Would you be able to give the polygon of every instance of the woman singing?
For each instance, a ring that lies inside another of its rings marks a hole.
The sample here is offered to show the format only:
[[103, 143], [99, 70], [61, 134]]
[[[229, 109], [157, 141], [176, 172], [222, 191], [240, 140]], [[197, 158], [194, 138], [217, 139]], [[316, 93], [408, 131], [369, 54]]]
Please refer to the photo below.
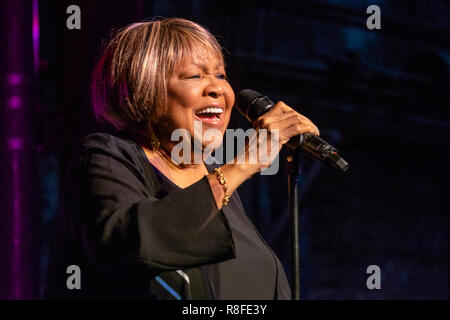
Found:
[[[115, 127], [115, 134], [97, 133], [85, 137], [72, 162], [57, 223], [48, 275], [47, 298], [57, 299], [290, 299], [290, 291], [283, 267], [246, 215], [236, 190], [243, 182], [271, 164], [266, 162], [231, 162], [217, 166], [209, 166], [203, 161], [173, 161], [172, 152], [178, 141], [171, 141], [174, 130], [184, 129], [187, 137], [201, 136], [207, 129], [217, 129], [221, 134], [215, 145], [219, 145], [227, 127], [235, 100], [234, 92], [227, 80], [223, 55], [217, 40], [204, 28], [188, 20], [173, 18], [133, 24], [116, 32], [108, 43], [93, 73], [92, 100], [96, 118]], [[278, 144], [268, 146], [277, 152], [291, 137], [307, 132], [318, 134], [318, 129], [312, 122], [282, 102], [278, 102], [275, 107], [255, 121], [255, 129], [279, 130]], [[80, 278], [71, 277], [69, 266], [77, 266]], [[200, 145], [203, 150], [211, 143], [201, 140]], [[201, 124], [201, 132], [196, 132], [195, 121]]]

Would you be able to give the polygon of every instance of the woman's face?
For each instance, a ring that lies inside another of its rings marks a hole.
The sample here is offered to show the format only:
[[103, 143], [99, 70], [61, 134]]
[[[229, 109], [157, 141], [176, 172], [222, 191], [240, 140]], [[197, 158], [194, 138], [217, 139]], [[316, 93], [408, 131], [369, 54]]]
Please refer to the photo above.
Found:
[[[221, 59], [212, 55], [206, 55], [197, 54], [190, 60], [180, 64], [176, 69], [168, 80], [167, 88], [168, 94], [166, 109], [166, 117], [167, 125], [165, 134], [161, 143], [165, 143], [169, 148], [180, 142], [170, 140], [173, 131], [177, 129], [185, 129], [189, 132], [190, 136], [198, 140], [202, 134], [202, 149], [214, 140], [214, 144], [209, 145], [219, 146], [229, 122], [231, 112], [235, 99], [234, 93], [226, 77], [225, 68]], [[211, 130], [205, 134], [208, 129], [216, 129], [217, 136], [212, 139], [210, 134], [215, 132]]]

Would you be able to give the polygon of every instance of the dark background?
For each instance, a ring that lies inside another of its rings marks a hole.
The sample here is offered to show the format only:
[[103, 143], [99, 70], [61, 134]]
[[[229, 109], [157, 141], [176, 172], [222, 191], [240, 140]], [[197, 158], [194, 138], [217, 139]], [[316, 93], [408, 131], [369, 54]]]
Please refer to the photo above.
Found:
[[[350, 165], [349, 172], [343, 174], [301, 156], [301, 298], [306, 299], [448, 299], [448, 206], [446, 200], [448, 177], [450, 87], [449, 82], [450, 48], [450, 3], [443, 0], [347, 1], [329, 0], [307, 1], [208, 1], [204, 0], [166, 1], [2, 1], [1, 27], [1, 159], [2, 163], [0, 299], [39, 298], [42, 292], [50, 237], [70, 154], [82, 136], [100, 130], [93, 120], [89, 97], [89, 78], [102, 41], [111, 29], [156, 16], [187, 18], [206, 26], [227, 50], [226, 57], [231, 84], [236, 93], [245, 88], [251, 88], [290, 105], [313, 120], [320, 128], [322, 137], [337, 147]], [[238, 189], [247, 213], [282, 261], [290, 278], [289, 234], [286, 175], [283, 164], [277, 176], [255, 176]], [[381, 30], [368, 30], [366, 7], [376, 3], [381, 9]], [[74, 3], [81, 8], [81, 30], [68, 30], [66, 8]], [[374, 264], [381, 267], [381, 290], [368, 290], [366, 268]], [[229, 128], [249, 128], [249, 123], [235, 109]]]

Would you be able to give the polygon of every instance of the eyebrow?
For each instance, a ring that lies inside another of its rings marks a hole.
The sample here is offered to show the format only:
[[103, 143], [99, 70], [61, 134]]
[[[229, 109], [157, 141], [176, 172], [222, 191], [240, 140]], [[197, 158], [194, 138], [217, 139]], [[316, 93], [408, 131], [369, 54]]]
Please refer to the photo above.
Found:
[[[192, 64], [202, 69], [206, 69], [207, 68], [205, 64], [201, 63], [194, 63]], [[215, 69], [219, 69], [221, 67], [226, 67], [223, 65], [225, 64], [221, 62], [217, 64], [216, 63]]]

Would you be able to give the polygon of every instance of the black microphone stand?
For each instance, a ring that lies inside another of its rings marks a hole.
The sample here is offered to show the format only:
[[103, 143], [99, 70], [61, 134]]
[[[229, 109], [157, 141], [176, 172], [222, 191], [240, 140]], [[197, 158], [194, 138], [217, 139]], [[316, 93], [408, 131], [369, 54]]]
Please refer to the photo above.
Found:
[[288, 154], [286, 158], [286, 168], [288, 176], [288, 196], [290, 216], [290, 229], [291, 251], [291, 268], [292, 284], [291, 291], [292, 295], [291, 300], [300, 300], [300, 253], [299, 249], [300, 245], [299, 218], [299, 195], [298, 180], [300, 172], [299, 154], [298, 150], [292, 150], [288, 148], [287, 149]]

